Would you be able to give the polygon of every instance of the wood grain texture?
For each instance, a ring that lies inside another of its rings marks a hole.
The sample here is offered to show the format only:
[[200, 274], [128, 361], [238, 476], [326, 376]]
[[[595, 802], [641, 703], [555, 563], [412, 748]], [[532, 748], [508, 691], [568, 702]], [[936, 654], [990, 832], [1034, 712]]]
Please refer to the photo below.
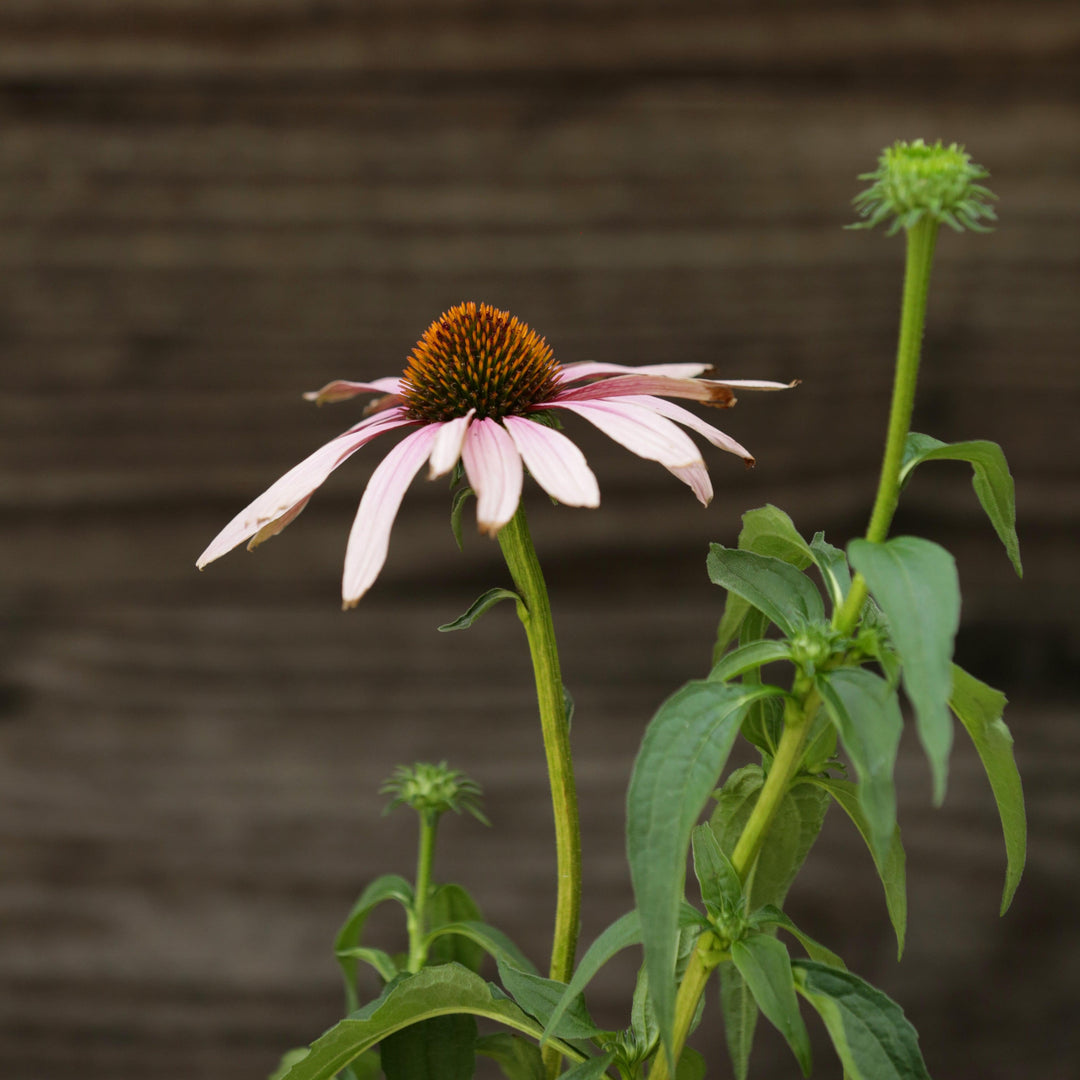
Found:
[[[792, 915], [900, 1000], [918, 1027], [933, 1075], [976, 1080], [1071, 1077], [1080, 1052], [1068, 1014], [1080, 952], [1073, 900], [1080, 881], [1076, 727], [1079, 366], [1080, 14], [1068, 3], [652, 3], [426, 0], [4, 0], [0, 21], [0, 1073], [15, 1080], [219, 1080], [264, 1076], [282, 1050], [319, 1034], [342, 1007], [328, 944], [355, 894], [377, 872], [410, 870], [411, 824], [403, 813], [381, 820], [377, 786], [398, 761], [449, 758], [484, 784], [493, 830], [456, 820], [445, 828], [438, 869], [475, 890], [489, 918], [542, 959], [552, 900], [549, 809], [524, 643], [510, 609], [494, 611], [466, 635], [433, 632], [504, 575], [495, 545], [470, 536], [462, 555], [450, 539], [445, 488], [418, 482], [404, 504], [383, 578], [355, 613], [337, 611], [343, 541], [378, 445], [349, 462], [281, 539], [195, 574], [192, 561], [226, 519], [290, 465], [358, 417], [350, 404], [313, 410], [298, 395], [331, 379], [393, 374], [429, 320], [466, 297], [507, 306], [547, 336], [561, 361], [709, 361], [729, 377], [803, 378], [796, 392], [743, 399], [715, 420], [759, 456], [754, 472], [712, 453], [716, 501], [704, 512], [670, 475], [575, 427], [601, 482], [603, 509], [574, 512], [528, 496], [577, 710], [574, 730], [587, 870], [584, 941], [631, 904], [622, 848], [623, 790], [644, 723], [667, 693], [704, 670], [721, 599], [703, 575], [708, 541], [734, 542], [742, 510], [769, 500], [839, 544], [864, 527], [888, 397], [902, 252], [879, 234], [843, 232], [858, 174], [896, 137], [956, 138], [992, 170], [1003, 223], [991, 236], [941, 239], [915, 426], [943, 439], [992, 438], [1003, 443], [1017, 480], [1025, 581], [1014, 579], [958, 465], [912, 480], [897, 528], [931, 535], [957, 553], [965, 592], [960, 662], [1006, 690], [1030, 804], [1033, 853], [1012, 913], [995, 917], [1004, 858], [990, 794], [971, 750], [958, 746], [946, 808], [930, 810], [927, 771], [912, 740], [901, 753], [900, 797], [911, 879], [910, 952], [897, 966], [872, 868], [844, 821], [831, 820], [791, 901]], [[593, 1010], [604, 1023], [621, 1024], [629, 961], [598, 979]], [[787, 1048], [762, 1029], [755, 1076], [790, 1076]], [[698, 1036], [724, 1076], [719, 1021], [711, 1010]], [[372, 929], [390, 947], [398, 928], [387, 914]]]

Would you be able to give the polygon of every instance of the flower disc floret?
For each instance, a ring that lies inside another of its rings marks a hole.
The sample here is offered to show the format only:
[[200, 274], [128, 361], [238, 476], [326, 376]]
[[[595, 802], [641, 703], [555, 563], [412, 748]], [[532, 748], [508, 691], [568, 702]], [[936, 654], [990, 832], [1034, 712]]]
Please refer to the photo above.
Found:
[[522, 415], [553, 392], [560, 369], [547, 342], [517, 318], [490, 305], [467, 302], [452, 308], [431, 324], [414, 348], [403, 377], [401, 395], [409, 417], [428, 422], [448, 421], [474, 411], [477, 419]]
[[976, 182], [988, 176], [988, 171], [972, 161], [962, 146], [954, 143], [946, 147], [940, 140], [931, 146], [918, 139], [911, 142], [899, 141], [882, 152], [877, 171], [860, 175], [859, 179], [874, 181], [872, 186], [855, 197], [853, 203], [863, 220], [850, 228], [871, 228], [893, 217], [888, 234], [893, 235], [902, 228], [909, 229], [925, 217], [945, 224], [956, 230], [990, 231], [982, 222], [996, 220], [996, 215], [989, 201], [997, 198], [988, 188]]

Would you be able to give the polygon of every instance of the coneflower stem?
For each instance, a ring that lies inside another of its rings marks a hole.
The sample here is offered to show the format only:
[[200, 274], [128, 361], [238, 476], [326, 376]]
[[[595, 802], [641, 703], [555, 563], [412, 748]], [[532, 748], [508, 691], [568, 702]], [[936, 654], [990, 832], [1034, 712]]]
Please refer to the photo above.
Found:
[[[527, 524], [524, 508], [520, 505], [513, 518], [498, 534], [500, 545], [520, 599], [519, 611], [528, 639], [533, 666], [554, 811], [557, 864], [557, 898], [550, 978], [568, 983], [572, 973], [580, 919], [581, 887], [581, 851], [577, 801], [570, 747], [566, 703], [548, 594]], [[544, 1055], [550, 1076], [558, 1068], [559, 1054], [549, 1048]]]
[[423, 810], [419, 815], [419, 842], [413, 907], [408, 917], [409, 949], [408, 970], [414, 974], [421, 969], [426, 959], [427, 951], [425, 940], [427, 932], [426, 919], [426, 907], [430, 889], [436, 830], [439, 814]]

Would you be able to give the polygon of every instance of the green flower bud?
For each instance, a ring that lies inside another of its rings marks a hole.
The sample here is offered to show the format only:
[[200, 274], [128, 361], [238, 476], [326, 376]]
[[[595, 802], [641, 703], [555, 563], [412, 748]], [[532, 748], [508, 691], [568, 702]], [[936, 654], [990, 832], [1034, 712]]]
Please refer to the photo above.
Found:
[[419, 762], [410, 766], [398, 765], [380, 789], [380, 793], [394, 796], [383, 812], [388, 813], [400, 805], [409, 805], [422, 816], [439, 816], [448, 811], [459, 813], [466, 811], [484, 824], [490, 824], [480, 807], [481, 787], [462, 772], [452, 769], [444, 761], [437, 764]]
[[997, 197], [986, 187], [975, 182], [990, 175], [987, 170], [972, 162], [962, 146], [954, 143], [946, 147], [939, 141], [930, 146], [918, 139], [911, 142], [899, 141], [882, 152], [877, 171], [860, 175], [859, 179], [873, 181], [872, 186], [854, 198], [853, 203], [863, 221], [847, 227], [852, 228], [872, 228], [890, 218], [894, 219], [888, 230], [888, 235], [911, 228], [925, 217], [944, 224], [959, 232], [968, 229], [980, 232], [991, 231], [982, 221], [996, 221], [996, 214], [988, 201]]

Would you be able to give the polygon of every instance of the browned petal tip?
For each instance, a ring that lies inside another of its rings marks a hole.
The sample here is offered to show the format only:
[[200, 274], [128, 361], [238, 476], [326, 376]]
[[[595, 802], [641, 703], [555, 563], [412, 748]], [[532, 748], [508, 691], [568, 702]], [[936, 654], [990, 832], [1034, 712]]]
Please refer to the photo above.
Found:
[[732, 406], [737, 402], [737, 398], [731, 387], [721, 383], [709, 383], [709, 397], [705, 403], [710, 406], [720, 408], [727, 408]]
[[748, 470], [754, 468], [756, 464], [756, 459], [752, 457], [748, 457], [743, 459], [744, 463], [744, 467]]
[[794, 388], [801, 384], [802, 380], [798, 378], [794, 379], [788, 384], [788, 388]]

